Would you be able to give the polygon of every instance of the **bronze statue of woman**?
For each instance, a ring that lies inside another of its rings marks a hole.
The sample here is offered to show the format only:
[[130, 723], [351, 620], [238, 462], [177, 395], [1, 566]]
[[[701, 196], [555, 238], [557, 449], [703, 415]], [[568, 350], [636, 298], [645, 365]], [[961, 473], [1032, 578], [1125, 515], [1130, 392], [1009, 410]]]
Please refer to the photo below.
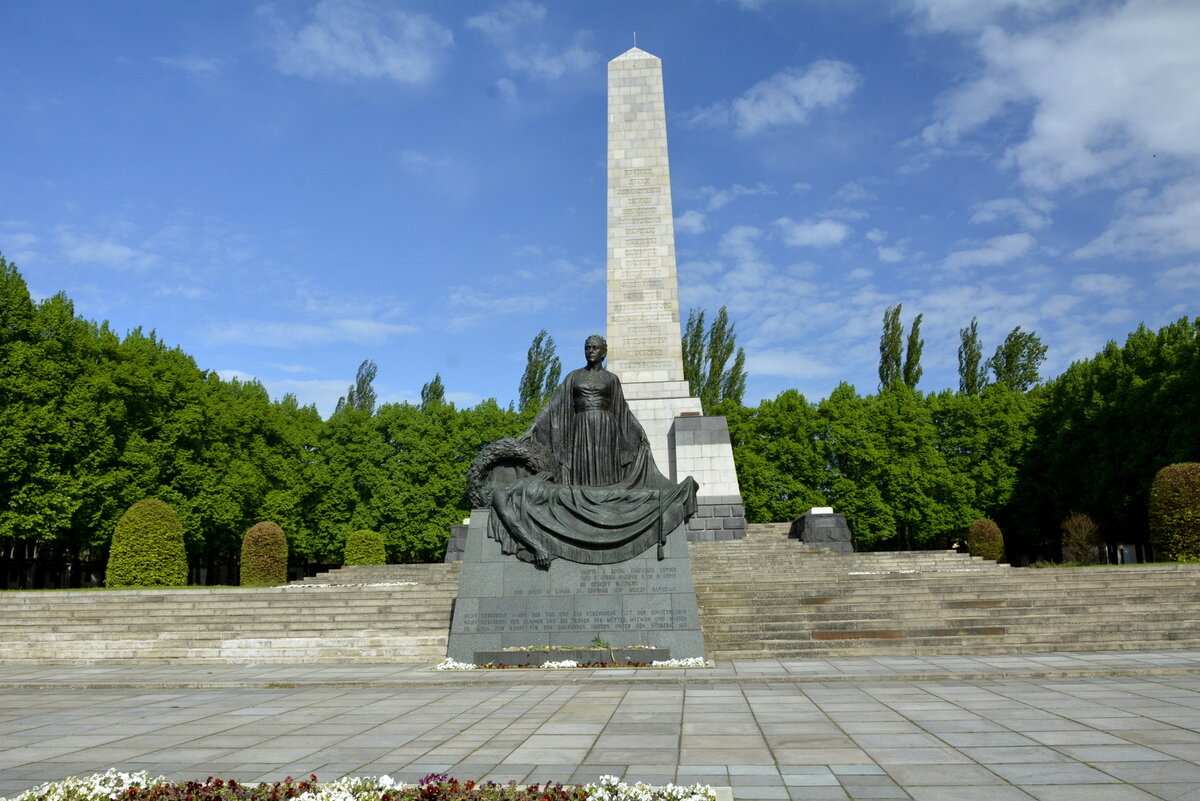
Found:
[[520, 440], [533, 442], [551, 456], [556, 469], [525, 478], [496, 490], [490, 501], [494, 513], [489, 525], [489, 535], [500, 542], [503, 550], [543, 566], [558, 557], [589, 564], [605, 564], [628, 559], [656, 543], [661, 547], [667, 535], [695, 512], [697, 484], [690, 476], [677, 485], [661, 474], [655, 464], [647, 437], [625, 400], [619, 379], [602, 366], [608, 350], [604, 339], [594, 334], [585, 341], [585, 367], [570, 372]]

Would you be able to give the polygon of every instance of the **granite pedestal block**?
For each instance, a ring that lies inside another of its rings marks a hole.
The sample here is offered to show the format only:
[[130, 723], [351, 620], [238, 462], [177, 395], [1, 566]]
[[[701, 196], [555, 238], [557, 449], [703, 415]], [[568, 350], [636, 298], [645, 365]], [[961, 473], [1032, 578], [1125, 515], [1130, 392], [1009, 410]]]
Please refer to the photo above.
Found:
[[466, 545], [466, 541], [468, 530], [468, 525], [461, 524], [452, 526], [447, 546], [447, 550], [444, 558], [444, 562], [448, 563], [461, 561]]
[[810, 511], [793, 521], [788, 538], [797, 539], [806, 544], [839, 552], [850, 553], [854, 551], [849, 527], [843, 514], [829, 512], [817, 513]]
[[642, 645], [668, 649], [674, 658], [704, 657], [704, 648], [685, 529], [682, 525], [667, 537], [662, 561], [655, 546], [629, 561], [608, 565], [584, 565], [556, 558], [546, 570], [501, 553], [499, 544], [487, 537], [488, 510], [473, 510], [463, 557], [459, 594], [454, 607], [447, 653], [454, 660], [479, 664], [475, 654], [517, 646], [588, 646], [596, 636], [615, 647]]

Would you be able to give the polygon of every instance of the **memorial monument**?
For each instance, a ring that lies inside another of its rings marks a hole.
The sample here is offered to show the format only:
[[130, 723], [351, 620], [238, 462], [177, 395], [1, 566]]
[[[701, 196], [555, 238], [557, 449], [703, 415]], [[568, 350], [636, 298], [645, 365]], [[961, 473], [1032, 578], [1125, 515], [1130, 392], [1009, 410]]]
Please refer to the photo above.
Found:
[[745, 518], [726, 420], [722, 417], [704, 417], [699, 399], [691, 397], [683, 371], [679, 303], [661, 59], [635, 47], [608, 63], [608, 96], [607, 325], [610, 350], [609, 369], [621, 379], [628, 404], [647, 433], [655, 459], [672, 481], [690, 474], [699, 484], [698, 512], [689, 523], [689, 539], [729, 539], [745, 536]]
[[457, 661], [520, 664], [533, 660], [528, 653], [501, 651], [507, 647], [583, 647], [597, 639], [619, 648], [652, 647], [660, 651], [646, 660], [703, 656], [703, 645], [684, 523], [696, 512], [696, 482], [690, 477], [673, 483], [657, 469], [646, 434], [624, 400], [620, 379], [602, 367], [608, 349], [602, 337], [592, 335], [584, 345], [586, 366], [570, 373], [521, 437], [488, 443], [474, 460], [467, 481], [473, 510], [462, 555], [460, 587], [452, 618], [447, 654]]

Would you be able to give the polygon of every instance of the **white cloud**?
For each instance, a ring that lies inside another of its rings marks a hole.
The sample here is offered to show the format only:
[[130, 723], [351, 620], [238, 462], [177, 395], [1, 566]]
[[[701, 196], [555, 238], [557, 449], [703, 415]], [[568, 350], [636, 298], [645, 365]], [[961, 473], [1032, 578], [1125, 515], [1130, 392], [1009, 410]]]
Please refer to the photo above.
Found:
[[730, 127], [739, 135], [752, 135], [770, 128], [802, 125], [814, 110], [836, 106], [856, 90], [861, 82], [860, 76], [850, 64], [840, 61], [824, 59], [815, 62], [806, 69], [792, 68], [784, 70], [760, 82], [732, 101], [723, 101], [689, 113], [691, 123]]
[[1134, 287], [1135, 281], [1128, 276], [1105, 273], [1089, 273], [1075, 276], [1072, 281], [1071, 287], [1079, 292], [1109, 296], [1120, 296], [1129, 292]]
[[948, 269], [958, 269], [979, 266], [996, 266], [1010, 262], [1026, 254], [1035, 244], [1033, 237], [1026, 233], [1018, 233], [992, 238], [980, 247], [951, 253], [942, 264]]
[[69, 229], [64, 228], [59, 231], [59, 243], [67, 260], [74, 264], [101, 264], [112, 268], [141, 270], [149, 268], [158, 262], [158, 256], [145, 250], [124, 244], [111, 238], [103, 238], [79, 234]]
[[897, 243], [897, 246], [883, 246], [877, 248], [877, 256], [880, 262], [887, 263], [893, 263], [901, 261], [906, 258], [902, 243]]
[[680, 215], [675, 218], [675, 227], [677, 231], [690, 234], [698, 234], [702, 233], [706, 230], [705, 219], [705, 215], [699, 211], [689, 210]]
[[870, 279], [874, 275], [873, 271], [867, 268], [856, 268], [850, 272], [847, 276], [850, 280], [861, 281]]
[[842, 243], [853, 229], [844, 223], [830, 219], [797, 221], [785, 217], [774, 221], [786, 244], [796, 246], [827, 247]]
[[1050, 219], [1044, 212], [1049, 210], [1050, 206], [1048, 202], [1040, 200], [1028, 202], [1015, 198], [1000, 198], [975, 205], [975, 211], [969, 221], [975, 224], [1013, 221], [1023, 228], [1029, 230], [1038, 230], [1049, 224]]
[[1022, 181], [1037, 190], [1050, 191], [1086, 182], [1112, 183], [1152, 172], [1169, 159], [1182, 159], [1193, 165], [1200, 157], [1200, 104], [1187, 102], [1200, 82], [1200, 47], [1196, 47], [1196, 31], [1200, 29], [1200, 3], [1163, 0], [1130, 0], [1124, 3], [1084, 5], [1084, 12], [1075, 19], [1014, 34], [994, 26], [984, 29], [977, 42], [984, 64], [982, 74], [943, 99], [934, 122], [922, 134], [930, 145], [950, 145], [1015, 104], [1031, 111], [1025, 139], [1008, 150], [1007, 158], [1017, 167]]
[[586, 35], [579, 34], [571, 44], [564, 46], [555, 46], [544, 42], [508, 50], [504, 55], [505, 64], [510, 68], [546, 80], [557, 80], [567, 74], [587, 72], [602, 61], [601, 54], [586, 47]]
[[477, 30], [493, 41], [503, 40], [512, 35], [519, 27], [540, 25], [544, 21], [547, 9], [542, 5], [524, 0], [515, 0], [486, 13], [470, 17], [465, 22], [465, 27]]
[[1129, 193], [1123, 200], [1124, 213], [1100, 236], [1072, 254], [1076, 259], [1112, 255], [1130, 258], [1141, 256], [1168, 256], [1200, 252], [1200, 179], [1178, 181], [1155, 196], [1141, 189]]
[[518, 96], [518, 92], [516, 84], [510, 78], [501, 78], [496, 80], [489, 90], [490, 94], [508, 103], [516, 103]]
[[981, 29], [1007, 12], [1022, 17], [1033, 17], [1062, 7], [1062, 0], [910, 0], [912, 8], [924, 24], [931, 29], [941, 31], [973, 31]]
[[883, 242], [887, 239], [887, 232], [877, 228], [873, 228], [866, 233], [865, 236], [868, 240], [874, 243], [879, 244]]
[[852, 203], [875, 199], [877, 195], [867, 189], [859, 181], [851, 181], [846, 183], [834, 194], [833, 199], [840, 203]]
[[418, 175], [426, 173], [431, 170], [445, 166], [451, 161], [448, 157], [435, 158], [420, 151], [412, 150], [403, 150], [399, 156], [400, 166], [406, 171]]
[[754, 187], [747, 187], [739, 184], [735, 184], [727, 189], [720, 189], [710, 186], [701, 187], [700, 193], [709, 197], [707, 209], [711, 211], [719, 210], [738, 197], [749, 195], [771, 195], [775, 194], [774, 190], [763, 182]]
[[776, 349], [756, 349], [747, 353], [747, 372], [754, 374], [771, 375], [800, 380], [834, 376], [841, 367], [834, 362], [820, 359], [799, 351], [780, 348]]
[[264, 321], [224, 321], [209, 328], [207, 337], [210, 342], [222, 344], [240, 344], [282, 348], [295, 348], [334, 343], [383, 344], [401, 335], [412, 333], [416, 330], [414, 326], [358, 319], [339, 319], [318, 323], [280, 322]]
[[445, 50], [451, 46], [453, 39], [451, 32], [427, 15], [407, 13], [392, 4], [365, 0], [321, 0], [312, 10], [308, 23], [297, 28], [275, 17], [272, 8], [262, 11], [276, 26], [276, 67], [281, 73], [309, 78], [324, 77], [346, 80], [367, 78], [391, 80], [402, 84], [423, 84], [431, 79]]
[[1195, 263], [1165, 270], [1157, 274], [1155, 278], [1156, 284], [1169, 291], [1200, 290], [1200, 263]]
[[718, 246], [721, 252], [740, 262], [750, 262], [757, 261], [761, 256], [755, 243], [762, 235], [761, 229], [747, 225], [740, 225], [732, 228], [723, 235]]
[[225, 59], [213, 57], [192, 56], [166, 57], [157, 58], [156, 61], [161, 65], [185, 71], [194, 74], [219, 74], [226, 63]]
[[280, 371], [290, 373], [314, 373], [317, 371], [315, 367], [303, 364], [268, 363], [268, 366]]

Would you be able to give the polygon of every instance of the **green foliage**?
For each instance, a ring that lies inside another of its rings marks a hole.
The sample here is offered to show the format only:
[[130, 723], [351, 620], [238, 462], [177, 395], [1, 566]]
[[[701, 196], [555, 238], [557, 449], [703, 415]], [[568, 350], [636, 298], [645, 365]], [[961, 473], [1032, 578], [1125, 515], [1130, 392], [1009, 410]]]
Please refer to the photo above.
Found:
[[334, 413], [348, 407], [357, 411], [363, 411], [369, 414], [374, 411], [377, 398], [373, 383], [377, 375], [377, 365], [371, 360], [364, 360], [357, 369], [355, 383], [348, 388], [347, 395], [339, 398]]
[[387, 563], [385, 543], [383, 535], [367, 528], [351, 532], [347, 536], [344, 550], [343, 565], [382, 565]]
[[420, 406], [423, 411], [445, 404], [445, 396], [444, 385], [440, 373], [436, 373], [433, 380], [423, 385], [420, 394], [421, 401]]
[[[736, 346], [735, 325], [729, 322], [727, 308], [722, 306], [711, 326], [705, 330], [705, 312], [696, 308], [690, 311], [682, 340], [684, 373], [691, 395], [700, 398], [704, 414], [713, 414], [716, 407], [725, 401], [740, 404], [745, 391], [746, 378], [744, 349]], [[733, 364], [728, 363], [733, 356]]]
[[969, 526], [967, 537], [967, 547], [971, 555], [998, 562], [1003, 562], [1005, 554], [1003, 535], [998, 525], [990, 519], [978, 519]]
[[959, 392], [968, 396], [979, 395], [988, 382], [987, 375], [988, 367], [982, 356], [982, 344], [979, 336], [977, 319], [972, 317], [969, 327], [960, 329], [960, 345], [958, 351]]
[[1191, 462], [1168, 465], [1157, 472], [1151, 487], [1149, 511], [1150, 525], [1150, 539], [1154, 556], [1158, 560], [1185, 562], [1200, 561], [1200, 463]]
[[998, 383], [1020, 392], [1027, 391], [1040, 381], [1039, 369], [1046, 356], [1047, 348], [1034, 332], [1022, 332], [1020, 326], [1016, 326], [1007, 336], [1003, 343], [997, 347], [988, 364]]
[[114, 531], [104, 584], [109, 587], [150, 586], [182, 586], [187, 584], [188, 568], [183, 532], [180, 522], [172, 508], [161, 500], [145, 499], [132, 505], [121, 518]]
[[1060, 526], [1062, 537], [1062, 549], [1064, 562], [1076, 564], [1094, 564], [1097, 560], [1098, 552], [1103, 543], [1099, 535], [1099, 527], [1089, 515], [1076, 513], [1067, 517]]
[[261, 521], [247, 530], [243, 538], [240, 566], [241, 586], [277, 586], [287, 582], [288, 552], [288, 543], [283, 529], [276, 523], [269, 521]]
[[902, 325], [900, 319], [902, 304], [887, 307], [883, 316], [883, 328], [880, 341], [879, 382], [879, 388], [881, 392], [893, 386], [901, 380], [902, 336]]
[[561, 376], [561, 361], [556, 354], [555, 340], [547, 334], [546, 330], [542, 328], [534, 338], [527, 353], [527, 363], [519, 385], [518, 410], [524, 414], [536, 413], [547, 401], [559, 385]]
[[924, 340], [920, 338], [920, 325], [923, 319], [923, 314], [918, 314], [913, 320], [907, 340], [905, 356], [902, 374], [904, 384], [911, 389], [915, 389], [923, 373], [923, 368], [919, 366], [924, 344]]

